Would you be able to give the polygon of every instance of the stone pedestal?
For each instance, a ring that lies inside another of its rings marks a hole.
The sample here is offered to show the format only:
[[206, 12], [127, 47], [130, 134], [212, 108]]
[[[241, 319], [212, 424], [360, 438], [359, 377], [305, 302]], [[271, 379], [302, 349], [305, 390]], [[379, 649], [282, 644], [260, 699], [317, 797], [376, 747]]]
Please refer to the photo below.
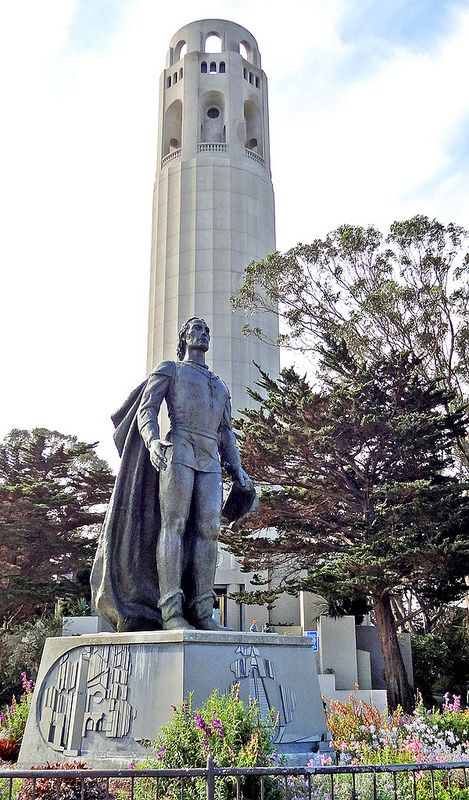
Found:
[[194, 708], [198, 708], [216, 688], [225, 693], [235, 683], [239, 683], [241, 699], [247, 701], [250, 696], [258, 701], [263, 716], [273, 707], [279, 714], [276, 749], [287, 753], [306, 752], [327, 736], [326, 725], [310, 637], [300, 637], [232, 632], [178, 631], [111, 634], [107, 633], [48, 639], [45, 646], [19, 760], [22, 767], [60, 761], [83, 760], [91, 767], [127, 767], [132, 758], [142, 758], [150, 753], [141, 741], [152, 740], [172, 715], [172, 705], [177, 705], [192, 692]]

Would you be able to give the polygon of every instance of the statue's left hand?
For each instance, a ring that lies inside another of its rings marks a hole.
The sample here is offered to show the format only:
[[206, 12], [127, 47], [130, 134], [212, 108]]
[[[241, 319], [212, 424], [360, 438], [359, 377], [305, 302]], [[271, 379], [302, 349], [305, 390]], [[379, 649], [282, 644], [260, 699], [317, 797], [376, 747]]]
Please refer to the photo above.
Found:
[[247, 489], [252, 489], [253, 485], [252, 481], [248, 474], [240, 467], [233, 472], [233, 476], [234, 480], [238, 481], [241, 485]]

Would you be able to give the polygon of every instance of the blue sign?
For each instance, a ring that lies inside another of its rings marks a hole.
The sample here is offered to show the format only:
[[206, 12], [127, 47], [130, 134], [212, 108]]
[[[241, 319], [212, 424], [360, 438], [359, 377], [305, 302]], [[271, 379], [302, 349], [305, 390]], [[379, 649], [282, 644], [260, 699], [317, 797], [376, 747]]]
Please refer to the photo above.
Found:
[[312, 648], [314, 652], [318, 652], [319, 646], [318, 638], [318, 634], [317, 631], [305, 631], [305, 635], [311, 638], [312, 640]]

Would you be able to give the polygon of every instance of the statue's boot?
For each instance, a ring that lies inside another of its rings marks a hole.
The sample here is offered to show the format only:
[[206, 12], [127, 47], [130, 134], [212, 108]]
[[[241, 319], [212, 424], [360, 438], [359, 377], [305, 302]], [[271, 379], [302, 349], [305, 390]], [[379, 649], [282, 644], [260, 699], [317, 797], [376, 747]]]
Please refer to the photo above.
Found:
[[198, 596], [191, 601], [190, 606], [190, 616], [196, 629], [202, 630], [221, 631], [226, 631], [226, 628], [218, 624], [212, 617], [214, 605], [214, 601], [216, 596], [212, 589], [205, 594]]
[[195, 628], [183, 617], [183, 592], [180, 590], [176, 590], [161, 597], [158, 604], [161, 610], [163, 621], [163, 626], [164, 630], [186, 629], [191, 630]]
[[217, 539], [210, 539], [198, 538], [194, 544], [193, 557], [193, 589], [194, 595], [189, 605], [189, 611], [188, 615], [196, 629], [218, 631], [226, 629], [215, 621], [212, 617], [216, 596], [213, 590], [215, 575], [218, 546]]

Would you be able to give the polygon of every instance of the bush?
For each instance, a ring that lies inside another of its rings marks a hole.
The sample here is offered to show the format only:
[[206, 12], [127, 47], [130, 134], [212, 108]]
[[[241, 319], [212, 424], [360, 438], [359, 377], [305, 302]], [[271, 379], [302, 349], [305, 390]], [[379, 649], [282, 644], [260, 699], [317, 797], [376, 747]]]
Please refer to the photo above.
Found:
[[0, 707], [8, 702], [13, 695], [18, 696], [22, 690], [21, 682], [19, 676], [24, 670], [35, 682], [46, 638], [61, 635], [62, 621], [61, 617], [51, 616], [45, 616], [41, 618], [16, 624], [4, 624], [0, 629]]
[[428, 705], [432, 705], [434, 695], [442, 694], [448, 686], [455, 695], [465, 695], [466, 689], [469, 684], [469, 633], [467, 611], [462, 608], [448, 608], [446, 612], [437, 622], [432, 633], [412, 634], [412, 655], [415, 685], [419, 690]]
[[[222, 695], [216, 689], [199, 710], [193, 710], [191, 697], [174, 710], [173, 716], [155, 741], [156, 758], [147, 760], [136, 765], [137, 769], [205, 768], [209, 754], [213, 755], [216, 765], [220, 767], [252, 767], [273, 765], [276, 758], [272, 744], [276, 721], [273, 714], [265, 721], [261, 720], [257, 703], [251, 702], [246, 706], [239, 698], [238, 686], [228, 696]], [[217, 780], [216, 793], [217, 800], [229, 800], [236, 797], [236, 780], [231, 778]], [[136, 800], [146, 800], [155, 795], [156, 782], [152, 779], [136, 781], [135, 790]], [[170, 800], [180, 797], [180, 783], [162, 778], [159, 783], [161, 795]], [[258, 797], [259, 783], [257, 779], [246, 777], [241, 780], [244, 797]], [[190, 780], [191, 784], [189, 794], [190, 798], [205, 798], [205, 780], [195, 778]], [[273, 780], [265, 780], [265, 799], [281, 796]]]
[[[71, 778], [56, 779], [42, 778], [24, 780], [18, 793], [17, 800], [108, 800], [106, 779], [76, 778]], [[49, 769], [54, 770], [72, 770], [87, 769], [85, 762], [75, 761], [76, 762], [48, 764], [32, 767], [33, 770]]]
[[14, 695], [11, 702], [0, 714], [0, 740], [13, 742], [18, 745], [21, 743], [26, 725], [30, 706], [33, 688], [33, 682], [27, 679], [26, 672], [21, 672], [22, 692], [19, 702]]

